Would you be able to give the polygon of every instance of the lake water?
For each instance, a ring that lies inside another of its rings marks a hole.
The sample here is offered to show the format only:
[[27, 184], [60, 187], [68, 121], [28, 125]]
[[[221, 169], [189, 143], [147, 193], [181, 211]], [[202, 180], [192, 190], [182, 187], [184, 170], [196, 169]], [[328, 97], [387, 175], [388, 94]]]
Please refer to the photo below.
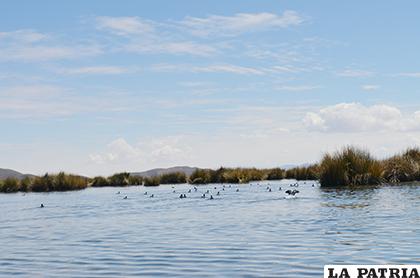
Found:
[[[226, 186], [224, 192], [221, 185], [199, 186], [197, 192], [187, 193], [191, 185], [162, 186], [154, 188], [135, 187], [119, 188], [92, 188], [75, 192], [54, 193], [0, 194], [0, 277], [127, 277], [144, 276], [243, 277], [322, 277], [324, 264], [420, 264], [420, 185], [388, 186], [358, 190], [324, 190], [312, 182], [300, 182], [298, 198], [285, 198], [290, 181], [271, 181], [251, 184]], [[213, 192], [214, 200], [199, 198], [207, 190]], [[179, 193], [186, 193], [188, 198], [180, 200]], [[269, 183], [272, 193], [265, 190]], [[38, 208], [42, 202], [46, 207]]]

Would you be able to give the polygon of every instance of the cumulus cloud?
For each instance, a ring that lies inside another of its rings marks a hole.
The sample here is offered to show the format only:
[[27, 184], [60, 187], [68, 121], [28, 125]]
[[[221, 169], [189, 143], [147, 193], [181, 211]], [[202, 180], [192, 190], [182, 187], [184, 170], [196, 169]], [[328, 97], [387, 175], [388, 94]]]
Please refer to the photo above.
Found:
[[304, 125], [311, 130], [327, 132], [360, 132], [395, 131], [420, 130], [420, 110], [410, 115], [405, 115], [396, 107], [385, 105], [378, 105], [366, 106], [359, 103], [341, 103], [336, 105], [326, 107], [316, 112], [311, 112], [307, 113], [303, 120]]
[[100, 164], [127, 164], [153, 162], [153, 163], [157, 162], [164, 163], [162, 162], [181, 161], [189, 155], [189, 148], [181, 142], [182, 136], [171, 136], [140, 142], [134, 144], [130, 144], [123, 138], [118, 138], [108, 144], [105, 151], [99, 154], [89, 154], [90, 161]]
[[299, 25], [305, 20], [301, 15], [294, 11], [284, 11], [281, 15], [270, 13], [239, 13], [232, 16], [211, 15], [207, 17], [187, 17], [179, 23], [186, 28], [191, 34], [198, 36], [220, 35], [228, 36], [237, 35], [245, 32], [263, 30], [271, 28], [284, 28]]

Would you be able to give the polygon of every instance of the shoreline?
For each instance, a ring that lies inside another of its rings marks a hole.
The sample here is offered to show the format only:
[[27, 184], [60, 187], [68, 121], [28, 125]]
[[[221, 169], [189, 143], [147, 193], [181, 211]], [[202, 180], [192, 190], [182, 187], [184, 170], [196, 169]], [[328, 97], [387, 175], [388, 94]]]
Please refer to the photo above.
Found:
[[0, 193], [25, 192], [47, 192], [81, 190], [90, 187], [124, 187], [129, 185], [150, 187], [169, 184], [189, 184], [193, 185], [216, 184], [245, 184], [251, 182], [291, 179], [299, 181], [317, 180], [323, 188], [341, 188], [349, 186], [364, 186], [390, 184], [398, 184], [408, 182], [420, 182], [420, 148], [412, 148], [386, 159], [379, 160], [373, 157], [368, 151], [349, 146], [332, 154], [325, 154], [319, 163], [313, 164], [308, 166], [296, 167], [290, 169], [274, 168], [263, 169], [253, 168], [237, 168], [201, 169], [197, 168], [189, 177], [183, 172], [173, 172], [151, 177], [144, 177], [126, 172], [118, 173], [108, 177], [97, 176], [93, 178], [89, 178], [62, 172], [52, 175], [47, 173], [43, 176], [26, 177], [20, 180], [16, 178], [7, 178], [0, 181]]

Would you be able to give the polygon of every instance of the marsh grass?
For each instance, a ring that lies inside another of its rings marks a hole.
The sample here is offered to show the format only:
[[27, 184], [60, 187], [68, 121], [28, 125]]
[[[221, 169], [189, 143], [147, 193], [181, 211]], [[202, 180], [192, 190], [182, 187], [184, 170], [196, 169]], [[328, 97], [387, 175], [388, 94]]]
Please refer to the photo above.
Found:
[[320, 182], [322, 186], [329, 186], [333, 187], [340, 186], [376, 184], [380, 184], [382, 181], [382, 170], [381, 163], [375, 159], [366, 151], [349, 146], [333, 154], [326, 154], [323, 158], [320, 164]]
[[411, 148], [400, 154], [392, 157], [383, 161], [383, 175], [386, 180], [392, 183], [405, 182], [412, 181], [416, 181], [420, 180], [420, 148]]
[[39, 192], [62, 191], [80, 190], [86, 188], [88, 185], [88, 178], [76, 175], [71, 174], [67, 174], [63, 172], [59, 172], [61, 173], [55, 175], [51, 175], [47, 173], [41, 177], [36, 177], [32, 179], [30, 184], [28, 187], [30, 191]]
[[148, 177], [144, 178], [144, 182], [143, 185], [146, 186], [159, 186], [160, 184], [160, 180], [159, 176], [154, 176], [156, 177]]
[[387, 159], [381, 160], [375, 159], [368, 151], [359, 149], [354, 147], [346, 147], [339, 151], [333, 154], [326, 154], [323, 158], [320, 164], [320, 180], [321, 186], [327, 187], [331, 187], [355, 185], [375, 185], [383, 183], [395, 183], [415, 181], [420, 181], [420, 148], [411, 148], [400, 154], [395, 155]]
[[162, 184], [179, 184], [186, 183], [187, 181], [187, 177], [185, 173], [181, 172], [172, 172], [174, 173], [169, 173], [160, 175], [159, 178], [159, 183]]
[[320, 163], [302, 167], [297, 167], [286, 170], [281, 168], [262, 169], [252, 168], [227, 168], [221, 167], [217, 170], [209, 169], [197, 169], [188, 177], [182, 172], [169, 173], [153, 177], [132, 176], [127, 172], [117, 173], [108, 177], [97, 176], [91, 179], [77, 175], [67, 174], [63, 172], [53, 175], [48, 174], [38, 177], [26, 177], [21, 180], [14, 178], [8, 178], [0, 182], [0, 192], [9, 193], [20, 191], [46, 192], [55, 191], [81, 190], [87, 187], [124, 186], [133, 185], [156, 186], [163, 184], [175, 184], [182, 183], [199, 184], [222, 183], [247, 183], [252, 181], [289, 179], [304, 180], [319, 180], [322, 187], [360, 186], [373, 185], [384, 183], [394, 183], [420, 181], [420, 148], [412, 148], [386, 159], [380, 160], [373, 157], [368, 151], [351, 146], [347, 146], [341, 150], [331, 154], [325, 154]]
[[16, 192], [20, 190], [19, 180], [18, 180], [15, 178], [6, 178], [6, 179], [0, 182], [0, 192], [7, 193], [11, 193]]

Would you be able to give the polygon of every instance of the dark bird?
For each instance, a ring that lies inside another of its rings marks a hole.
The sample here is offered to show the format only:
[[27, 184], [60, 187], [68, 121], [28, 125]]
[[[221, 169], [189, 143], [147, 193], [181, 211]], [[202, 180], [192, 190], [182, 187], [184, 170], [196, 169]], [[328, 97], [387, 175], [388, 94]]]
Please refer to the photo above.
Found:
[[211, 194], [210, 198], [212, 201], [214, 199], [212, 195]]
[[205, 198], [205, 194], [204, 193], [201, 197], [201, 198]]
[[190, 190], [189, 188], [188, 193], [191, 193], [191, 189]]
[[44, 208], [44, 205], [42, 204], [41, 203], [40, 208]]
[[145, 192], [144, 195], [147, 195], [149, 193]]
[[120, 194], [120, 191], [119, 191], [115, 194]]
[[187, 198], [186, 194], [183, 194], [183, 198]]
[[197, 191], [197, 187], [194, 187], [194, 190]]
[[122, 199], [128, 199], [128, 196], [126, 196]]
[[297, 190], [288, 190], [284, 192], [287, 193], [289, 195], [294, 196], [298, 193], [300, 192]]
[[154, 196], [154, 194], [152, 194], [151, 193], [150, 198], [153, 198]]
[[279, 187], [279, 191], [283, 190], [281, 189], [283, 188]]
[[207, 190], [206, 193], [209, 193], [209, 190]]
[[218, 190], [217, 195], [220, 195], [220, 192]]
[[236, 192], [239, 192], [239, 189], [236, 189]]
[[183, 194], [182, 194], [178, 197], [182, 199], [183, 198], [184, 198]]
[[272, 189], [270, 187], [269, 192], [272, 192]]

